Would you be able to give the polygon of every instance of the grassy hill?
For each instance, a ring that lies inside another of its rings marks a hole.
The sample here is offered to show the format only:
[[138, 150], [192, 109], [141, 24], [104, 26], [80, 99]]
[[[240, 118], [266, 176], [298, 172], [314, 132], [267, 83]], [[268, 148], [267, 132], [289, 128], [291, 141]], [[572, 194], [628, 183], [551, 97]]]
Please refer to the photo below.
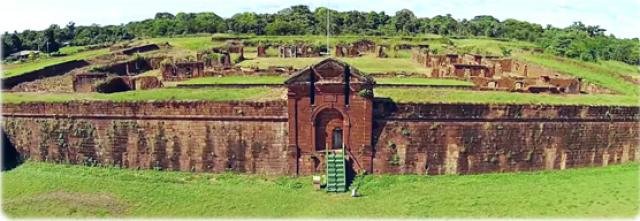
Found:
[[3, 172], [2, 209], [10, 217], [86, 217], [90, 216], [159, 217], [364, 217], [372, 218], [393, 217], [552, 217], [631, 217], [638, 214], [639, 202], [638, 164], [617, 165], [601, 168], [570, 169], [562, 171], [530, 172], [460, 176], [384, 175], [360, 177], [355, 182], [363, 196], [356, 198], [350, 197], [348, 193], [332, 194], [313, 190], [310, 177], [275, 177], [226, 173], [219, 174], [132, 170], [126, 169], [60, 165], [44, 163], [29, 162], [9, 172]]
[[91, 50], [79, 52], [77, 51], [78, 47], [62, 48], [61, 51], [63, 54], [66, 50], [67, 55], [59, 57], [48, 57], [39, 59], [32, 61], [21, 63], [16, 63], [6, 64], [2, 65], [2, 78], [14, 76], [37, 70], [45, 67], [61, 63], [68, 61], [80, 59], [86, 59], [110, 53], [108, 49]]

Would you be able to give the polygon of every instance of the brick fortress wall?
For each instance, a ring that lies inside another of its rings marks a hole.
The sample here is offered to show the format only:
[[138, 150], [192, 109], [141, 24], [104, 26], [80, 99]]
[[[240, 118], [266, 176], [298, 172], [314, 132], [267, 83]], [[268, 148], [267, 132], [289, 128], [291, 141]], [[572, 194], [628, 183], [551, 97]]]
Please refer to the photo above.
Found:
[[374, 173], [452, 174], [470, 174], [490, 172], [520, 171], [595, 166], [605, 166], [609, 164], [640, 160], [640, 139], [637, 135], [640, 131], [640, 108], [636, 107], [543, 106], [516, 105], [457, 105], [435, 104], [396, 104], [378, 101], [375, 108], [374, 135]]
[[[2, 128], [23, 157], [35, 160], [79, 164], [101, 164], [135, 168], [217, 172], [229, 170], [250, 173], [279, 174], [296, 174], [296, 151], [288, 147], [289, 127], [286, 101], [273, 102], [90, 102], [4, 104]], [[606, 165], [640, 159], [639, 142], [639, 107], [536, 106], [522, 105], [396, 104], [382, 100], [374, 100], [372, 163], [360, 162], [376, 173], [443, 174], [470, 174], [490, 172], [520, 171]], [[301, 167], [301, 174], [307, 174]]]
[[286, 105], [281, 102], [228, 102], [224, 103], [208, 102], [160, 102], [150, 103], [74, 102], [53, 104], [40, 103], [13, 105], [8, 104], [4, 106], [4, 115], [3, 128], [23, 157], [35, 160], [77, 164], [98, 164], [147, 169], [161, 168], [169, 170], [223, 172], [228, 170], [251, 173], [287, 174], [286, 157], [287, 126]]

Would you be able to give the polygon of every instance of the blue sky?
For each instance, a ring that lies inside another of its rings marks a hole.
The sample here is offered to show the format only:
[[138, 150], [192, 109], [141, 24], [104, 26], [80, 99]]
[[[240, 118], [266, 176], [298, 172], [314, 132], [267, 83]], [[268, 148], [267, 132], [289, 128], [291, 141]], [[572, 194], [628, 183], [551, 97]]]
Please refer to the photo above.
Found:
[[436, 15], [451, 13], [456, 19], [471, 18], [476, 15], [492, 15], [501, 20], [512, 18], [538, 23], [543, 25], [550, 24], [561, 28], [579, 20], [588, 25], [599, 25], [619, 37], [631, 38], [640, 36], [639, 14], [640, 8], [640, 0], [495, 0], [394, 0], [280, 0], [250, 0], [242, 1], [220, 0], [67, 0], [5, 0], [0, 3], [2, 10], [0, 14], [0, 32], [29, 29], [41, 30], [53, 23], [63, 25], [73, 20], [77, 25], [102, 24], [119, 24], [153, 17], [156, 12], [164, 11], [172, 13], [212, 11], [223, 17], [229, 17], [238, 12], [251, 11], [262, 13], [272, 13], [295, 4], [304, 4], [310, 6], [312, 10], [317, 7], [325, 6], [342, 11], [352, 10], [367, 11], [385, 11], [388, 15], [404, 8], [410, 9], [419, 17], [432, 17]]

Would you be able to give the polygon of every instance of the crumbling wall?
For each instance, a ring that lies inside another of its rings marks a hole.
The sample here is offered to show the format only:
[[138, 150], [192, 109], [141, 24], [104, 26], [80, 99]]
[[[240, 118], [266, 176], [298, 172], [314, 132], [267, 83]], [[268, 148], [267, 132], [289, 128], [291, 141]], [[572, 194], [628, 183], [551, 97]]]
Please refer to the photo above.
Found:
[[127, 76], [116, 76], [114, 77], [109, 77], [103, 80], [96, 83], [95, 87], [95, 91], [102, 93], [112, 93], [128, 91], [135, 89], [131, 78]]
[[[152, 69], [151, 63], [144, 59], [139, 59], [135, 60], [122, 62], [119, 62], [101, 67], [97, 71], [104, 72], [113, 73], [121, 76], [128, 75], [133, 75], [141, 73]], [[153, 64], [156, 65], [158, 64]]]
[[279, 102], [228, 102], [224, 103], [208, 102], [180, 102], [124, 103], [100, 102], [83, 103], [73, 103], [53, 104], [39, 103], [16, 105], [7, 105], [4, 115], [3, 127], [18, 150], [24, 157], [32, 160], [89, 165], [99, 164], [135, 168], [207, 172], [234, 171], [252, 173], [275, 174], [288, 174], [292, 172], [287, 166], [286, 160], [287, 128], [285, 103]]
[[74, 76], [72, 86], [73, 84], [73, 91], [76, 92], [92, 92], [96, 91], [96, 84], [101, 81], [103, 81], [108, 78], [107, 74], [103, 73], [88, 73], [86, 74], [79, 74]]
[[[295, 174], [298, 165], [294, 148], [289, 148], [288, 110], [286, 102], [204, 102], [88, 102], [4, 104], [2, 127], [21, 155], [29, 159], [65, 163], [114, 165], [132, 168], [221, 172], [229, 170], [251, 173]], [[374, 119], [372, 134], [372, 168], [366, 168], [374, 173], [441, 174], [469, 174], [493, 172], [524, 171], [606, 165], [640, 160], [639, 134], [640, 107], [500, 105], [428, 104], [395, 104], [389, 101], [376, 100], [373, 107]]]
[[523, 171], [593, 166], [605, 166], [609, 164], [640, 160], [640, 139], [637, 135], [640, 130], [639, 124], [640, 116], [638, 107], [541, 106], [515, 105], [486, 105], [400, 104], [396, 105], [377, 102], [374, 128], [374, 173], [449, 174], [471, 174], [493, 172]]
[[84, 73], [86, 71], [85, 68], [79, 68], [70, 71], [61, 75], [43, 78], [32, 81], [24, 82], [19, 84], [15, 86], [10, 90], [13, 92], [61, 92], [66, 93], [73, 92], [73, 81], [76, 75], [80, 73]]
[[136, 46], [122, 50], [121, 53], [127, 55], [132, 55], [136, 53], [141, 53], [156, 50], [160, 49], [158, 45], [156, 44], [148, 44], [144, 45]]
[[189, 79], [195, 77], [201, 77], [205, 75], [204, 68], [204, 62], [179, 62], [181, 63], [170, 64], [166, 64], [162, 69], [162, 75], [164, 81], [177, 81]]
[[135, 91], [136, 90], [143, 90], [157, 88], [163, 87], [163, 86], [162, 82], [157, 78], [159, 77], [151, 76], [138, 76], [140, 77], [135, 77], [132, 79]]
[[2, 80], [2, 89], [10, 89], [19, 84], [32, 81], [39, 79], [56, 76], [62, 75], [74, 69], [83, 67], [89, 65], [88, 61], [82, 60], [74, 60], [65, 62], [53, 65], [37, 70], [15, 76], [4, 78]]

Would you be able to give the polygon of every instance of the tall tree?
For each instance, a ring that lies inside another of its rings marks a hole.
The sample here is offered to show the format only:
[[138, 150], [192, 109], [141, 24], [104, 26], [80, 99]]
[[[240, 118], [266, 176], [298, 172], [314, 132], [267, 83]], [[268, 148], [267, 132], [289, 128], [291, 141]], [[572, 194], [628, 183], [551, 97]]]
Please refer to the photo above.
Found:
[[22, 41], [19, 37], [17, 32], [13, 31], [15, 32], [10, 35], [9, 35], [6, 43], [10, 48], [11, 53], [17, 52], [23, 50], [23, 46]]
[[56, 25], [51, 25], [49, 28], [44, 31], [44, 34], [41, 40], [40, 49], [46, 53], [50, 53], [58, 51], [60, 47], [60, 44], [56, 41], [55, 34]]
[[396, 28], [396, 31], [403, 33], [415, 33], [418, 27], [418, 23], [416, 17], [412, 11], [408, 9], [403, 9], [397, 12], [396, 13], [394, 19], [393, 17], [393, 22]]

